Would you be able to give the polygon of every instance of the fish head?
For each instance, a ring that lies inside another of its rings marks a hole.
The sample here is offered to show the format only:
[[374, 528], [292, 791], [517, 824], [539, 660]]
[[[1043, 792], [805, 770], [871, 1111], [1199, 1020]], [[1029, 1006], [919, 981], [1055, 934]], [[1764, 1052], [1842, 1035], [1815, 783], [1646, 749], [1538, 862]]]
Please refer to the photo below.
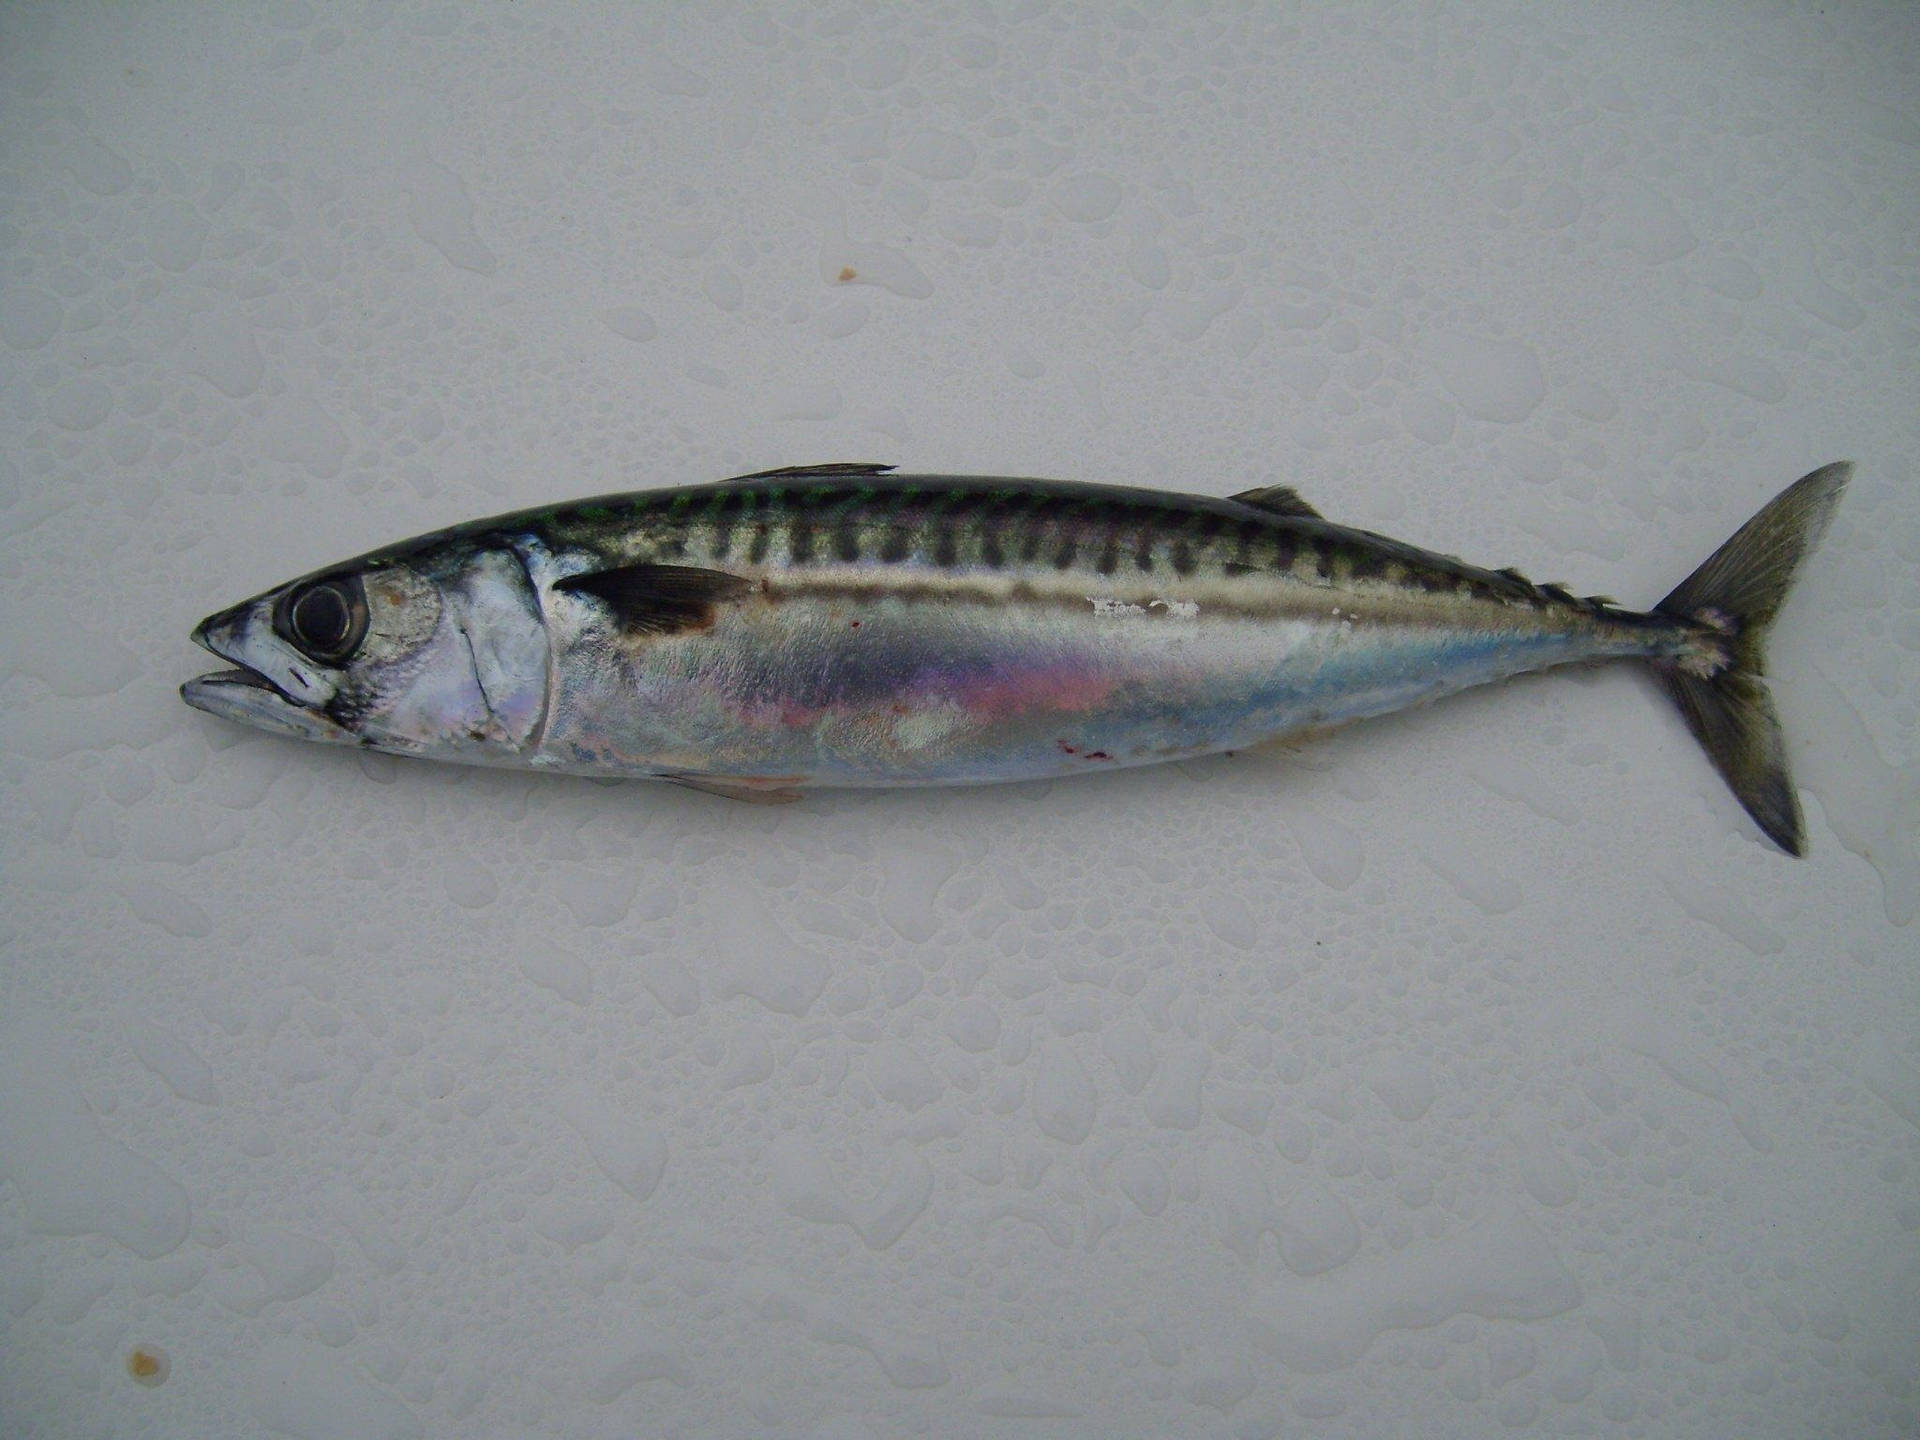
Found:
[[524, 565], [510, 547], [444, 543], [410, 551], [375, 555], [295, 580], [207, 618], [192, 632], [196, 643], [239, 668], [199, 677], [182, 686], [182, 699], [203, 711], [279, 734], [398, 753], [482, 763], [514, 763], [536, 744], [547, 702], [548, 644], [542, 616]]

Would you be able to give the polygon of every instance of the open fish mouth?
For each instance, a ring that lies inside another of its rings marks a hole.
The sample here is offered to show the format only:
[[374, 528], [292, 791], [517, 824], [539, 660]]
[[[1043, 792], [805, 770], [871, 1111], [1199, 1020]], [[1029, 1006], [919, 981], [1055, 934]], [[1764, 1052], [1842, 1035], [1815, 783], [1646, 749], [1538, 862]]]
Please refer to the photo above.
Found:
[[244, 667], [200, 675], [180, 686], [180, 696], [187, 704], [206, 713], [292, 737], [353, 744], [359, 739], [324, 713], [294, 700], [259, 672]]
[[313, 697], [301, 698], [253, 663], [255, 602], [248, 602], [208, 617], [192, 630], [192, 641], [232, 668], [194, 677], [179, 688], [184, 702], [208, 714], [287, 736], [337, 743], [359, 744], [359, 737], [332, 718]]
[[271, 691], [293, 704], [292, 697], [287, 696], [263, 675], [250, 669], [236, 668], [197, 677], [182, 688], [196, 687], [219, 688], [237, 686]]

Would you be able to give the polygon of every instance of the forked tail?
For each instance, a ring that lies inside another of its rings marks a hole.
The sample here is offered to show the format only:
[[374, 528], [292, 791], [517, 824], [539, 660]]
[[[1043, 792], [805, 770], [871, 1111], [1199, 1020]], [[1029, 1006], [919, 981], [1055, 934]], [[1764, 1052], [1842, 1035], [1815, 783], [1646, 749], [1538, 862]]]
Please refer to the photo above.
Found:
[[1794, 483], [1757, 513], [1655, 608], [1656, 612], [1700, 627], [1707, 642], [1686, 656], [1655, 662], [1656, 671], [1690, 728], [1748, 813], [1768, 836], [1791, 855], [1803, 854], [1802, 816], [1788, 769], [1783, 737], [1764, 678], [1766, 637], [1804, 559], [1818, 545], [1850, 476], [1851, 463], [1827, 464]]

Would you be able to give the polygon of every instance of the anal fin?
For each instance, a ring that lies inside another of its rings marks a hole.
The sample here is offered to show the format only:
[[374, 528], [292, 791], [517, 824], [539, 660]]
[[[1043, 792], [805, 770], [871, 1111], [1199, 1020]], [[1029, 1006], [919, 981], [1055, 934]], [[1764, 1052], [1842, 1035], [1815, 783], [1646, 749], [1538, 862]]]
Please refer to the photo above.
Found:
[[796, 802], [803, 798], [803, 792], [794, 786], [794, 777], [770, 778], [746, 777], [719, 777], [692, 775], [661, 776], [671, 784], [724, 798], [760, 805], [776, 805]]

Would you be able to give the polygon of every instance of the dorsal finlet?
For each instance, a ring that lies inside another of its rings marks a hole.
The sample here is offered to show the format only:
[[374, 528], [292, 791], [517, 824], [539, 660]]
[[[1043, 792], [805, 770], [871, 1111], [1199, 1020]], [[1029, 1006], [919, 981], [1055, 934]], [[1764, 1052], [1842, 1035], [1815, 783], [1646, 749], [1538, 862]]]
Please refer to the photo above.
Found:
[[1278, 515], [1306, 518], [1323, 518], [1317, 510], [1302, 498], [1292, 487], [1275, 485], [1250, 489], [1231, 496], [1233, 500]]

